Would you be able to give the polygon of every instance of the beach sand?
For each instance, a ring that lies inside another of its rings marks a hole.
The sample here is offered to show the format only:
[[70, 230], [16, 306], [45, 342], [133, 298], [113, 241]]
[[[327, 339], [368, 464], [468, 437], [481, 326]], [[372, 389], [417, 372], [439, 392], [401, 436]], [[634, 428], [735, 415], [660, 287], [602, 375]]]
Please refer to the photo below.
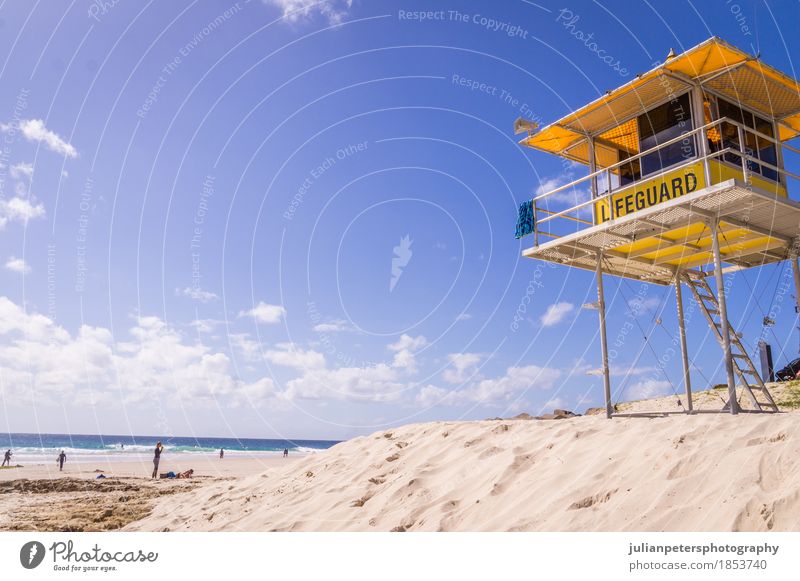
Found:
[[[182, 472], [193, 468], [195, 477], [191, 479], [163, 479], [151, 480], [152, 464], [151, 460], [135, 461], [100, 461], [93, 459], [87, 462], [68, 461], [61, 473], [55, 464], [37, 464], [0, 469], [0, 530], [79, 531], [117, 530], [149, 513], [158, 499], [193, 490], [200, 487], [228, 482], [260, 473], [274, 466], [290, 464], [298, 460], [299, 455], [285, 459], [276, 456], [228, 457], [223, 460], [211, 455], [176, 455], [171, 458], [167, 452], [162, 458], [159, 472]], [[105, 474], [105, 479], [97, 479], [98, 474]]]
[[[499, 420], [425, 423], [386, 430], [338, 444], [328, 450], [287, 460], [273, 457], [219, 459], [211, 456], [165, 455], [161, 471], [194, 469], [198, 477], [191, 480], [149, 480], [150, 461], [74, 465], [59, 473], [52, 466], [31, 466], [0, 471], [0, 530], [255, 531], [800, 531], [800, 411], [778, 414], [704, 414], [608, 420], [596, 415], [554, 420]], [[674, 397], [633, 404], [639, 410], [675, 406]], [[113, 477], [100, 482], [95, 479], [97, 468]]]
[[800, 530], [800, 412], [777, 414], [705, 414], [607, 420], [600, 415], [558, 420], [509, 420], [474, 422], [442, 422], [405, 426], [354, 439], [288, 465], [277, 465], [259, 474], [158, 499], [151, 515], [127, 526], [125, 530], [170, 531], [792, 531]]

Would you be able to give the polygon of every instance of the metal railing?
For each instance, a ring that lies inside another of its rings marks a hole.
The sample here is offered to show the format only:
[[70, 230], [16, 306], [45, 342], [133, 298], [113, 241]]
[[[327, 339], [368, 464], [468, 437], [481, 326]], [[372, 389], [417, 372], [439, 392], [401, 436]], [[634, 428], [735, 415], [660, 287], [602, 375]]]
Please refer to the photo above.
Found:
[[[585, 208], [606, 202], [610, 212], [609, 220], [615, 220], [612, 196], [624, 190], [635, 187], [639, 183], [657, 179], [661, 176], [677, 171], [686, 166], [702, 163], [706, 186], [710, 185], [712, 177], [708, 163], [710, 159], [722, 158], [727, 163], [732, 163], [722, 157], [730, 154], [741, 159], [742, 180], [746, 183], [750, 184], [751, 167], [757, 166], [773, 170], [780, 178], [776, 185], [788, 189], [786, 177], [800, 180], [800, 175], [762, 160], [748, 152], [745, 137], [748, 133], [775, 146], [778, 161], [783, 160], [782, 151], [787, 150], [800, 155], [800, 149], [791, 146], [729, 118], [724, 117], [680, 135], [645, 151], [532, 198], [533, 212], [533, 228], [534, 246], [539, 246], [539, 236], [543, 235], [552, 238], [557, 238], [561, 236], [541, 229], [542, 225], [558, 219], [563, 219], [586, 226], [594, 226], [597, 222], [578, 217], [578, 213]], [[625, 184], [612, 187], [612, 176], [618, 175], [614, 171], [681, 141], [692, 139], [695, 145], [696, 155], [683, 161]], [[586, 182], [590, 183], [591, 198], [566, 209], [555, 211], [541, 207], [537, 203], [561, 192], [572, 189]], [[701, 140], [706, 140], [710, 129], [718, 127], [720, 149], [703, 155], [696, 153]], [[738, 148], [730, 146], [723, 147], [723, 141], [731, 141], [723, 137], [721, 129], [724, 124], [735, 126]], [[606, 191], [598, 193], [597, 179], [605, 176]], [[539, 219], [539, 214], [545, 214], [543, 218]]]

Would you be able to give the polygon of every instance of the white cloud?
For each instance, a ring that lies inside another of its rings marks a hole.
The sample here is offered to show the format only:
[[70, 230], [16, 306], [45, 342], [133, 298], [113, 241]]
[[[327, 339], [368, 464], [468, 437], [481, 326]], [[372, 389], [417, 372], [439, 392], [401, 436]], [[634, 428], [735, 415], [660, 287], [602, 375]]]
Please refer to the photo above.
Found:
[[229, 356], [201, 344], [188, 342], [180, 333], [157, 317], [140, 317], [129, 330], [130, 341], [117, 342], [107, 328], [82, 325], [74, 336], [45, 316], [27, 313], [6, 297], [0, 297], [0, 373], [6, 401], [30, 403], [34, 393], [38, 404], [57, 404], [66, 400], [76, 403], [123, 403], [159, 400], [179, 402], [183, 405], [201, 404], [220, 398], [234, 404], [241, 403], [244, 396], [265, 398], [275, 390], [268, 381], [261, 380], [251, 383], [231, 375]]
[[633, 316], [639, 316], [655, 310], [661, 305], [661, 299], [657, 297], [644, 297], [637, 295], [636, 297], [628, 301], [628, 308]]
[[239, 313], [239, 317], [248, 316], [254, 318], [257, 322], [265, 324], [278, 324], [287, 312], [281, 305], [273, 305], [260, 301], [254, 308], [247, 311], [243, 311]]
[[303, 371], [313, 369], [321, 369], [325, 367], [325, 359], [323, 354], [312, 350], [305, 350], [293, 343], [282, 343], [277, 345], [275, 349], [266, 350], [263, 354], [264, 359], [276, 365], [284, 366], [294, 368]]
[[467, 313], [460, 313], [456, 318], [456, 322], [464, 321], [468, 320], [472, 318], [472, 315]]
[[29, 273], [31, 270], [30, 266], [26, 263], [24, 259], [20, 258], [16, 258], [12, 256], [5, 264], [6, 269], [11, 270], [9, 271], [25, 274]]
[[395, 352], [394, 358], [392, 364], [393, 367], [404, 369], [408, 372], [412, 372], [416, 371], [416, 363], [415, 352], [427, 345], [427, 341], [425, 337], [421, 335], [414, 337], [404, 334], [394, 343], [387, 345], [388, 349]]
[[[651, 373], [657, 370], [657, 368], [652, 366], [645, 366], [639, 367], [620, 365], [611, 365], [609, 368], [609, 375], [613, 377], [623, 377], [635, 375], [641, 375], [647, 373]], [[586, 375], [595, 376], [602, 376], [602, 368], [591, 368], [588, 364], [585, 368]], [[580, 371], [577, 368], [576, 371]], [[584, 368], [579, 369], [583, 370]]]
[[218, 295], [210, 291], [207, 291], [200, 288], [192, 287], [186, 287], [182, 289], [176, 289], [175, 292], [176, 296], [184, 296], [203, 303], [207, 303], [219, 299]]
[[290, 22], [296, 22], [301, 20], [311, 18], [316, 13], [322, 16], [332, 24], [340, 23], [345, 16], [352, 5], [352, 0], [263, 0], [264, 4], [273, 6], [280, 9], [285, 19]]
[[442, 405], [462, 405], [470, 403], [488, 405], [508, 404], [529, 389], [539, 389], [548, 390], [553, 388], [555, 381], [561, 377], [562, 372], [556, 369], [532, 365], [521, 367], [509, 367], [504, 375], [498, 378], [485, 379], [468, 388], [457, 390], [447, 390], [431, 385], [421, 388], [415, 401], [423, 406]]
[[575, 306], [568, 302], [559, 302], [548, 306], [545, 312], [540, 318], [540, 322], [543, 327], [553, 326], [559, 323], [570, 313], [574, 310]]
[[237, 404], [241, 404], [246, 403], [252, 405], [257, 405], [275, 395], [277, 391], [273, 380], [269, 378], [262, 378], [254, 382], [243, 384], [237, 391], [235, 400]]
[[258, 341], [253, 340], [249, 334], [244, 333], [228, 335], [232, 344], [243, 356], [247, 361], [266, 361], [275, 365], [292, 368], [302, 371], [321, 369], [326, 365], [324, 355], [318, 351], [304, 349], [295, 343], [280, 343], [268, 349], [264, 348]]
[[197, 319], [191, 322], [191, 326], [195, 328], [198, 333], [207, 334], [212, 333], [214, 329], [221, 321], [213, 319]]
[[389, 349], [397, 352], [407, 350], [416, 351], [427, 345], [427, 339], [421, 335], [414, 337], [407, 334], [402, 334], [400, 338], [394, 343], [388, 345]]
[[566, 401], [560, 397], [556, 397], [551, 399], [546, 402], [541, 406], [543, 410], [560, 409], [564, 409]]
[[237, 334], [229, 334], [228, 337], [231, 343], [243, 357], [246, 361], [258, 361], [263, 359], [261, 345], [260, 343], [252, 339], [250, 335], [246, 333], [239, 333]]
[[506, 401], [529, 389], [551, 389], [556, 381], [562, 374], [561, 370], [532, 365], [521, 367], [509, 367], [505, 375], [499, 378], [482, 380], [475, 389], [473, 397], [475, 401], [486, 402]]
[[481, 359], [481, 355], [476, 353], [455, 353], [448, 355], [450, 366], [442, 374], [443, 379], [449, 383], [455, 384], [459, 384], [471, 379], [476, 379], [477, 366]]
[[272, 353], [268, 358], [275, 363], [287, 365], [305, 370], [303, 375], [288, 382], [286, 390], [280, 396], [286, 399], [321, 399], [325, 397], [347, 401], [376, 402], [398, 401], [411, 386], [407, 379], [410, 373], [416, 372], [415, 352], [428, 344], [424, 336], [414, 337], [404, 334], [395, 342], [386, 347], [394, 353], [392, 361], [362, 366], [351, 366], [332, 369], [326, 368], [323, 355], [312, 351], [304, 351], [293, 345], [280, 344], [282, 351]]
[[322, 369], [309, 372], [298, 378], [288, 381], [286, 390], [281, 396], [287, 399], [320, 399], [324, 397], [343, 400], [370, 402], [385, 402], [398, 400], [407, 386], [398, 380], [398, 370], [384, 363], [362, 367], [346, 367], [335, 369]]
[[8, 222], [16, 221], [24, 223], [31, 219], [41, 217], [45, 215], [45, 209], [42, 204], [34, 203], [27, 199], [20, 197], [14, 197], [8, 200], [0, 199], [0, 229], [4, 228]]
[[313, 327], [313, 330], [318, 333], [335, 333], [356, 331], [356, 328], [352, 324], [347, 321], [338, 319], [327, 322], [318, 324]]
[[[21, 120], [18, 125], [20, 131], [25, 138], [30, 141], [43, 143], [50, 150], [63, 155], [67, 157], [74, 158], [78, 156], [77, 150], [68, 142], [52, 131], [46, 128], [44, 122], [39, 119], [30, 119], [26, 120]], [[4, 125], [2, 128], [6, 133], [12, 128], [8, 125]]]
[[670, 382], [665, 380], [648, 379], [636, 383], [627, 390], [627, 395], [629, 399], [634, 400], [648, 399], [657, 396], [667, 395], [671, 386]]
[[11, 166], [10, 171], [11, 177], [15, 179], [32, 178], [34, 168], [32, 164], [24, 162], [22, 162]]
[[[564, 209], [574, 206], [591, 199], [589, 180], [551, 195], [541, 202], [546, 207], [550, 204], [556, 204]], [[576, 170], [583, 169], [581, 165], [573, 162], [560, 175], [542, 180], [536, 190], [535, 196], [539, 196], [571, 183], [577, 179]], [[587, 206], [572, 214], [575, 217], [586, 218], [591, 216], [591, 207]], [[598, 189], [603, 189], [604, 185], [598, 182]]]

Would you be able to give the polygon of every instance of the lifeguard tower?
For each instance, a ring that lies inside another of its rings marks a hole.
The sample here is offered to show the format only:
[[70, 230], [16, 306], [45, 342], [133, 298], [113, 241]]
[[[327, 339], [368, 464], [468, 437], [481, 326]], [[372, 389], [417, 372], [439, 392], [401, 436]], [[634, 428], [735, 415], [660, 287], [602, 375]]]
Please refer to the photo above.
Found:
[[727, 378], [727, 401], [721, 410], [735, 414], [743, 409], [737, 400], [736, 379], [749, 401], [747, 412], [778, 412], [778, 408], [729, 320], [723, 274], [790, 259], [799, 297], [800, 277], [797, 260], [800, 245], [800, 205], [791, 199], [790, 186], [795, 193], [799, 176], [784, 169], [785, 160], [800, 153], [786, 142], [800, 135], [800, 86], [798, 82], [718, 38], [712, 38], [677, 56], [671, 51], [664, 63], [541, 130], [535, 124], [519, 120], [514, 129], [528, 135], [519, 143], [588, 166], [588, 175], [533, 198], [520, 207], [517, 236], [530, 236], [533, 245], [523, 251], [523, 256], [596, 272], [606, 415], [613, 418], [607, 343], [603, 274], [675, 287], [686, 398], [685, 412], [694, 412], [682, 301], [682, 284], [688, 287], [722, 347]]

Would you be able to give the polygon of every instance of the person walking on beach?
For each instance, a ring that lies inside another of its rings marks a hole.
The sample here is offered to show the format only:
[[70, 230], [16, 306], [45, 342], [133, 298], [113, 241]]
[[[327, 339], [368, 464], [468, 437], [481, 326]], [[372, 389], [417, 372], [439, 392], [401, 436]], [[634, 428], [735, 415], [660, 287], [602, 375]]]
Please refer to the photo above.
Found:
[[157, 474], [160, 461], [160, 456], [163, 450], [162, 444], [159, 440], [156, 445], [154, 452], [154, 457], [153, 461], [154, 467], [152, 475], [152, 478], [157, 478]]
[[60, 471], [63, 471], [63, 466], [66, 460], [66, 455], [63, 449], [60, 453], [58, 456], [57, 462], [58, 462]]
[[4, 457], [4, 459], [2, 465], [4, 467], [7, 463], [10, 468], [10, 462], [12, 454], [11, 450], [9, 449], [5, 452]]
[[221, 459], [223, 459], [224, 455], [224, 449], [221, 448], [220, 450], [219, 457]]
[[285, 458], [289, 457], [288, 456], [288, 449], [284, 449], [283, 456]]

